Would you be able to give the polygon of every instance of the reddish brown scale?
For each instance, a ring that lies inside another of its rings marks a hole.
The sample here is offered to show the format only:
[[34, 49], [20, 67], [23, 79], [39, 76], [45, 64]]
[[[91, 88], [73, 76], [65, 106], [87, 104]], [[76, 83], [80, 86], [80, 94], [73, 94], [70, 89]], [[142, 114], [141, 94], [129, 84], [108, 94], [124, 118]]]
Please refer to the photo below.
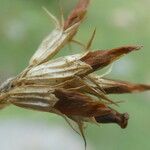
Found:
[[87, 55], [82, 58], [81, 57], [81, 61], [82, 61], [88, 64], [92, 67], [94, 71], [98, 69], [100, 69], [110, 64], [121, 56], [128, 53], [134, 51], [134, 50], [138, 50], [142, 47], [132, 46], [124, 46], [126, 47], [121, 47], [110, 50], [101, 50], [93, 52], [89, 52]]
[[60, 89], [58, 89], [54, 91], [55, 96], [60, 100], [55, 104], [54, 108], [58, 110], [62, 113], [69, 116], [74, 115], [85, 117], [89, 117], [98, 116], [110, 113], [111, 111], [112, 110], [105, 105], [99, 102], [95, 101], [94, 101], [89, 97], [85, 95], [78, 92], [73, 91], [69, 91]]
[[64, 29], [65, 30], [75, 24], [81, 21], [81, 19], [82, 21], [86, 13], [87, 7], [89, 3], [89, 0], [80, 0], [77, 5], [68, 17], [66, 21], [65, 20]]
[[107, 81], [107, 84], [110, 80], [110, 82], [107, 86], [103, 88], [106, 93], [109, 94], [116, 94], [131, 93], [140, 92], [148, 90], [150, 90], [150, 85], [139, 84], [129, 83], [130, 82], [115, 80], [105, 79], [103, 79]]

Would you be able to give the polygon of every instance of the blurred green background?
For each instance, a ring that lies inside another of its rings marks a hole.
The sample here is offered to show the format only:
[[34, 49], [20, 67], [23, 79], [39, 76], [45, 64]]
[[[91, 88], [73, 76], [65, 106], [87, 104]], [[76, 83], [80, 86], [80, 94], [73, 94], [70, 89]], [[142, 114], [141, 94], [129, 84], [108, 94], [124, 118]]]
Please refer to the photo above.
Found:
[[[145, 47], [140, 51], [136, 52], [124, 57], [115, 63], [112, 72], [107, 77], [136, 82], [150, 83], [150, 10], [150, 0], [128, 0], [124, 1], [118, 0], [112, 0], [108, 1], [104, 0], [91, 0], [91, 4], [85, 20], [75, 38], [84, 43], [88, 41], [95, 26], [97, 30], [95, 39], [92, 48], [95, 49], [107, 49], [125, 45], [142, 45]], [[44, 6], [58, 17], [60, 17], [58, 1], [54, 0], [0, 0], [0, 82], [22, 71], [27, 65], [30, 58], [37, 48], [41, 41], [54, 27], [51, 20], [42, 9], [42, 6]], [[29, 150], [79, 150], [85, 149], [81, 138], [68, 127], [64, 120], [56, 115], [28, 110], [26, 110], [12, 106], [0, 111], [0, 149], [7, 150], [7, 149], [18, 150], [23, 150], [27, 148]], [[127, 128], [123, 130], [115, 125], [102, 125], [99, 127], [95, 125], [88, 125], [86, 132], [89, 150], [142, 150], [140, 149], [149, 150], [150, 148], [150, 141], [149, 143], [150, 133], [149, 129], [150, 125], [150, 106], [149, 93], [142, 93], [140, 94], [110, 96], [115, 99], [120, 100], [125, 100], [125, 102], [120, 104], [120, 107], [116, 109], [122, 112], [128, 112], [130, 116], [129, 124]], [[66, 17], [77, 1], [75, 0], [60, 0]], [[71, 51], [67, 46], [59, 55], [65, 55], [80, 52], [80, 47], [73, 44]], [[50, 144], [52, 140], [56, 144]], [[19, 148], [19, 142], [21, 143]]]

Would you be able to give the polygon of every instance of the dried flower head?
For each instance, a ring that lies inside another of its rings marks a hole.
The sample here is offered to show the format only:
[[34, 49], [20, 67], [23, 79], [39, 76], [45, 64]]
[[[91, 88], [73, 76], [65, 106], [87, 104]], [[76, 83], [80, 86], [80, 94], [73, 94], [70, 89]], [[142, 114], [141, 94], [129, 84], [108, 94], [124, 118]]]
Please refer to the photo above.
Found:
[[94, 30], [92, 37], [86, 46], [84, 46], [87, 51], [79, 54], [65, 56], [60, 58], [52, 59], [64, 46], [72, 42], [81, 43], [74, 40], [74, 36], [77, 32], [79, 27], [85, 16], [89, 2], [89, 0], [79, 0], [79, 2], [66, 20], [67, 21], [59, 21], [49, 12], [49, 14], [55, 22], [56, 27], [43, 41], [38, 49], [32, 57], [27, 68], [17, 76], [6, 81], [0, 88], [0, 108], [3, 108], [11, 104], [24, 108], [54, 113], [64, 117], [71, 127], [75, 130], [70, 121], [74, 121], [78, 125], [80, 133], [85, 140], [83, 129], [84, 123], [87, 122], [99, 124], [104, 123], [116, 123], [122, 128], [127, 127], [129, 116], [126, 112], [122, 114], [112, 108], [112, 104], [117, 105], [119, 103], [112, 100], [108, 97], [108, 94], [117, 94], [139, 92], [150, 90], [150, 85], [139, 84], [135, 84], [127, 82], [108, 79], [103, 76], [99, 76], [94, 73], [96, 70], [101, 69], [111, 64], [122, 56], [131, 52], [139, 50], [142, 46], [125, 46], [116, 48], [109, 50], [103, 50], [89, 51], [90, 47], [95, 34]]

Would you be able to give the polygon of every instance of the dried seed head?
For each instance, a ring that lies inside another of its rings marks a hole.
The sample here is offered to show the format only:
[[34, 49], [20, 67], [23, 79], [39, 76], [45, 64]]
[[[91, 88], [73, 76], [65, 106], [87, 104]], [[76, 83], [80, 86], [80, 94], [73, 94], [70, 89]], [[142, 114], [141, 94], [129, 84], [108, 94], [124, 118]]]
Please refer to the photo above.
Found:
[[[66, 21], [62, 24], [52, 15], [50, 14], [56, 23], [63, 26], [56, 27], [43, 41], [40, 46], [31, 59], [28, 67], [16, 77], [3, 84], [0, 88], [0, 109], [11, 104], [24, 108], [54, 113], [64, 117], [71, 127], [74, 129], [70, 123], [69, 119], [73, 120], [79, 126], [79, 130], [84, 140], [86, 146], [86, 141], [84, 136], [83, 129], [84, 122], [101, 123], [117, 123], [121, 128], [125, 128], [127, 125], [129, 117], [127, 113], [122, 114], [111, 108], [111, 104], [118, 104], [109, 98], [108, 99], [107, 94], [113, 94], [140, 92], [150, 90], [150, 85], [138, 84], [115, 80], [107, 79], [105, 77], [99, 76], [93, 73], [95, 71], [103, 68], [107, 66], [124, 55], [141, 48], [140, 46], [126, 46], [108, 50], [89, 51], [85, 53], [67, 56], [51, 60], [51, 58], [59, 52], [65, 45], [69, 44], [76, 33], [81, 23], [85, 16], [89, 0], [79, 0], [79, 2], [71, 13]], [[90, 47], [95, 34], [94, 30], [92, 37], [85, 47], [88, 51]]]

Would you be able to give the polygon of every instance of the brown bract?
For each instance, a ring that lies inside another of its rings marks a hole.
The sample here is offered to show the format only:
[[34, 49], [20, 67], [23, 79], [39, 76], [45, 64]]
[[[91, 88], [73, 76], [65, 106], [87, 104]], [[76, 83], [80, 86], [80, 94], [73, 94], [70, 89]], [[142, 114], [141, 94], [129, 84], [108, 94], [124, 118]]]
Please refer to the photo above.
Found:
[[125, 47], [121, 47], [110, 50], [102, 50], [91, 52], [90, 52], [81, 59], [81, 61], [83, 61], [88, 64], [92, 67], [94, 71], [98, 69], [101, 69], [106, 66], [110, 64], [121, 57], [121, 56], [129, 53], [133, 51], [138, 50], [142, 47], [138, 46], [123, 46]]
[[111, 109], [106, 106], [105, 104], [101, 103], [98, 100], [97, 102], [93, 100], [89, 97], [81, 93], [73, 91], [69, 91], [61, 89], [56, 89], [54, 93], [59, 100], [55, 105], [54, 108], [57, 109], [63, 113], [63, 114], [71, 116], [74, 115], [74, 116], [89, 117], [93, 117], [102, 115], [110, 113]]
[[104, 78], [100, 81], [104, 82], [102, 84], [104, 83], [104, 88], [103, 88], [106, 93], [109, 94], [115, 94], [130, 93], [135, 93], [139, 92], [146, 91], [150, 90], [150, 85], [140, 84], [131, 83], [126, 81], [114, 80]]
[[82, 21], [83, 20], [87, 10], [87, 6], [89, 5], [90, 0], [80, 0], [77, 5], [73, 10], [69, 16], [68, 17], [66, 21], [65, 20], [64, 29], [65, 30], [75, 24]]

